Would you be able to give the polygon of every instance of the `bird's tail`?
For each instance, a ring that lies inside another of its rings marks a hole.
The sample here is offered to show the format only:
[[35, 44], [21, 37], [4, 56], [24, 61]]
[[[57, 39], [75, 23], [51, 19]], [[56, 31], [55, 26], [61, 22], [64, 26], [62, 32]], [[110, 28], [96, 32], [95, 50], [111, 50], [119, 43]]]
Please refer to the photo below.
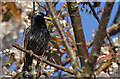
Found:
[[31, 67], [33, 58], [34, 57], [30, 56], [31, 55], [26, 53], [24, 61], [23, 71], [27, 71], [30, 72], [31, 71]]

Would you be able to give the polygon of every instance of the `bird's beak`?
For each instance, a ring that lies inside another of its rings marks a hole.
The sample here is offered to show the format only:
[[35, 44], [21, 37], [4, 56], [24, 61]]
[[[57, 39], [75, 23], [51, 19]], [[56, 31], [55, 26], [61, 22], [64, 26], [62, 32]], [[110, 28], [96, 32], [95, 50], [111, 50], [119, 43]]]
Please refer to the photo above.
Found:
[[52, 18], [48, 17], [45, 16], [44, 19], [51, 21], [52, 21]]

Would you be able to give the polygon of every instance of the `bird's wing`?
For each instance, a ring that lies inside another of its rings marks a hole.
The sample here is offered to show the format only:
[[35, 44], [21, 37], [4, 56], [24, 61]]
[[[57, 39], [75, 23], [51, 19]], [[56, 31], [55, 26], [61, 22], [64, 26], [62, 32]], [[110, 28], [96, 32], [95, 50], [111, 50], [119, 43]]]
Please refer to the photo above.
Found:
[[26, 50], [28, 43], [29, 31], [30, 31], [31, 26], [26, 29], [26, 30], [24, 42], [24, 47]]

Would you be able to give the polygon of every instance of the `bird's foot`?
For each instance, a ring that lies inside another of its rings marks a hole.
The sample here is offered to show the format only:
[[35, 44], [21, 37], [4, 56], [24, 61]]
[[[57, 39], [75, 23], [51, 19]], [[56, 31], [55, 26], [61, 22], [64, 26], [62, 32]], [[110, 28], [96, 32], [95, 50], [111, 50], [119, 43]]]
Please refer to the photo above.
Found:
[[41, 61], [45, 58], [43, 56], [40, 56], [41, 60]]
[[34, 53], [31, 49], [30, 51], [30, 55], [31, 57]]

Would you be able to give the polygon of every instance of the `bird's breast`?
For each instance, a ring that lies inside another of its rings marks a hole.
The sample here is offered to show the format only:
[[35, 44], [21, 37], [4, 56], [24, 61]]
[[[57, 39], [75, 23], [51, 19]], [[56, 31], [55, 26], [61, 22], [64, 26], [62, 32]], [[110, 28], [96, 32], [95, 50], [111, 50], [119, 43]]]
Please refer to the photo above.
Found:
[[41, 55], [45, 49], [50, 39], [50, 35], [48, 30], [46, 29], [48, 28], [31, 28], [29, 32], [29, 35], [27, 48], [28, 50], [32, 50], [35, 54], [37, 54]]

